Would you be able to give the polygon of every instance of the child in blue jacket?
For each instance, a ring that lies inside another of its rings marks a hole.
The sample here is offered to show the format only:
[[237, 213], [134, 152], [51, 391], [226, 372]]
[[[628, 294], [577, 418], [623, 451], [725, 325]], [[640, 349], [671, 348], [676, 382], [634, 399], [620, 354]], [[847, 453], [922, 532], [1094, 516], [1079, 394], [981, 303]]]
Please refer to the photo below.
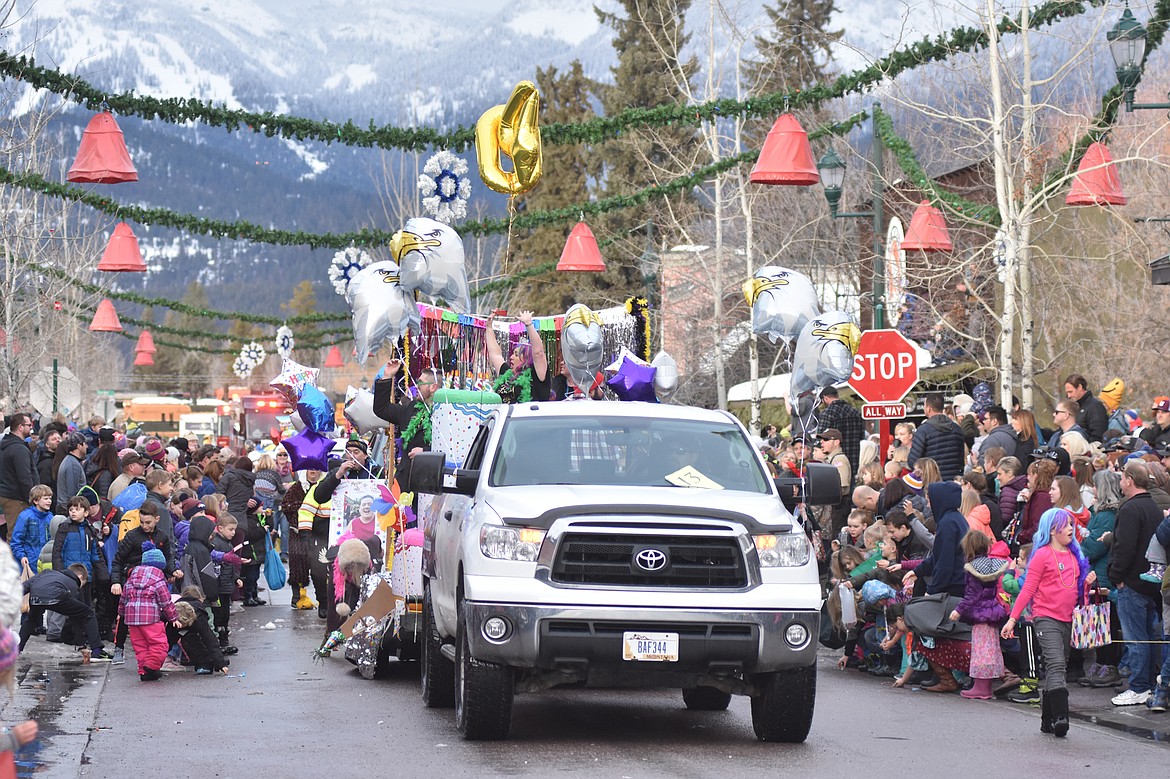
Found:
[[26, 563], [35, 575], [37, 571], [37, 564], [43, 548], [50, 541], [49, 534], [50, 523], [53, 517], [51, 509], [53, 498], [53, 490], [45, 485], [35, 485], [30, 492], [30, 507], [21, 512], [17, 519], [11, 538], [11, 547], [18, 567]]
[[86, 497], [74, 496], [67, 501], [68, 522], [61, 525], [54, 539], [52, 558], [54, 570], [64, 570], [76, 563], [85, 566], [90, 581], [95, 581], [95, 570], [108, 580], [108, 572], [99, 542], [88, 519], [91, 506]]

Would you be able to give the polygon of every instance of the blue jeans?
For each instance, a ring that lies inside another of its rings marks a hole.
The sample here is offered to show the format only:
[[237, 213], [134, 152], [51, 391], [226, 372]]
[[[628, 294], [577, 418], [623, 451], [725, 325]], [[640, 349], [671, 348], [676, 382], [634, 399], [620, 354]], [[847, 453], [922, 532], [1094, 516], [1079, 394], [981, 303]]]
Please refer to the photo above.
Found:
[[[1124, 640], [1128, 642], [1147, 642], [1161, 639], [1160, 631], [1155, 627], [1160, 617], [1160, 606], [1154, 597], [1133, 591], [1129, 586], [1118, 590], [1117, 606], [1122, 626]], [[1130, 671], [1129, 689], [1136, 693], [1146, 692], [1152, 689], [1154, 680], [1154, 645], [1147, 643], [1128, 643], [1128, 659]]]

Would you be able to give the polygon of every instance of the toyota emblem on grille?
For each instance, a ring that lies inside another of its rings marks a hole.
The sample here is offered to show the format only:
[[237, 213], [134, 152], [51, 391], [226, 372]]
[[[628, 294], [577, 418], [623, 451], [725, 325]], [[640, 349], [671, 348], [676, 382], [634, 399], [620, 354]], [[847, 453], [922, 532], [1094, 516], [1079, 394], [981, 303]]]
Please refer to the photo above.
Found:
[[647, 548], [639, 551], [634, 555], [634, 562], [637, 567], [645, 571], [653, 573], [663, 570], [667, 563], [667, 556], [663, 551], [653, 548]]

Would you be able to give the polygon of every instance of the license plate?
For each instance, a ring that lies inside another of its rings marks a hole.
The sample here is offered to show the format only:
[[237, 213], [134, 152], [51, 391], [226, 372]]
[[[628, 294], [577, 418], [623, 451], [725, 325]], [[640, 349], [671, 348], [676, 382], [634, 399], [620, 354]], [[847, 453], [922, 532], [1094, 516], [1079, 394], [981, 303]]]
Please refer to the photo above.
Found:
[[647, 632], [624, 632], [623, 639], [623, 659], [627, 661], [677, 662], [679, 658], [679, 638], [677, 633]]

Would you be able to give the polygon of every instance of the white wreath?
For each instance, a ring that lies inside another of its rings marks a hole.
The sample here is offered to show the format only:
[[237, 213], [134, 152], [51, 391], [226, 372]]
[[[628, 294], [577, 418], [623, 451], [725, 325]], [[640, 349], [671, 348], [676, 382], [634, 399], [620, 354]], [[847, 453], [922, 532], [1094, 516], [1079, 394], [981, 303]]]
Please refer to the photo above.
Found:
[[428, 159], [418, 180], [418, 188], [423, 197], [422, 203], [425, 211], [438, 221], [448, 224], [467, 215], [467, 202], [471, 193], [470, 179], [466, 177], [468, 170], [468, 162], [447, 150], [441, 150]]
[[276, 350], [277, 354], [283, 359], [289, 357], [293, 350], [295, 343], [292, 330], [283, 324], [277, 331], [275, 342]]
[[345, 296], [349, 284], [359, 272], [373, 262], [373, 258], [367, 253], [354, 247], [350, 247], [335, 253], [332, 259], [328, 273], [332, 284], [337, 294]]

